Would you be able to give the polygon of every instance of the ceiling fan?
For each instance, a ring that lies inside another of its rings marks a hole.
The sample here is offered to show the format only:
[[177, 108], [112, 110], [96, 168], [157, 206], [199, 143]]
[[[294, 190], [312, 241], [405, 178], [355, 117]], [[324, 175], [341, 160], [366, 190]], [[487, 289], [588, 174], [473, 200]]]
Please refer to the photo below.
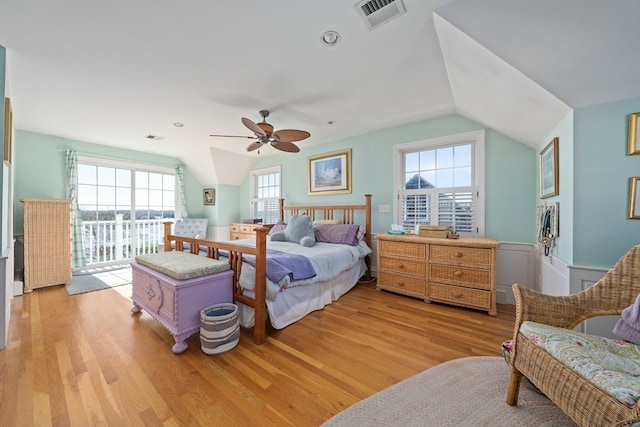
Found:
[[265, 121], [270, 113], [266, 109], [259, 112], [263, 119], [262, 122], [256, 123], [246, 117], [242, 117], [241, 121], [246, 127], [254, 133], [254, 136], [215, 135], [209, 135], [215, 137], [229, 137], [255, 139], [256, 141], [252, 143], [247, 147], [247, 151], [252, 151], [257, 149], [266, 144], [270, 143], [276, 149], [287, 152], [298, 152], [301, 150], [292, 142], [303, 140], [309, 137], [310, 133], [302, 130], [288, 129], [273, 131], [273, 126]]

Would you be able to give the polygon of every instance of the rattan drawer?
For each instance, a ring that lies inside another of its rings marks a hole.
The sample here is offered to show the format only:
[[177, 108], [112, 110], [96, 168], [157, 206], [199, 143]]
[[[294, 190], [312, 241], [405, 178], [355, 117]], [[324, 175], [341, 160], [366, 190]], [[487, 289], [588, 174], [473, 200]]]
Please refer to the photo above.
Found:
[[492, 249], [476, 248], [450, 246], [430, 245], [430, 260], [434, 262], [440, 261], [454, 263], [458, 264], [487, 266], [491, 264], [492, 260]]
[[485, 269], [477, 269], [446, 265], [434, 264], [430, 264], [429, 269], [429, 279], [445, 283], [458, 284], [475, 288], [484, 289], [490, 289], [491, 287], [490, 271]]
[[407, 295], [423, 298], [425, 294], [425, 280], [413, 277], [395, 274], [379, 271], [377, 281], [377, 288], [391, 291]]
[[419, 276], [424, 279], [426, 276], [426, 263], [424, 259], [419, 261], [417, 260], [408, 259], [390, 258], [382, 255], [379, 259], [378, 267], [379, 271], [393, 272]]
[[426, 257], [426, 245], [423, 243], [415, 243], [392, 241], [379, 239], [378, 242], [378, 253], [382, 256], [386, 256], [390, 255], [405, 258], [416, 258], [424, 261]]
[[430, 300], [458, 305], [473, 307], [475, 308], [490, 309], [491, 305], [491, 293], [487, 291], [466, 288], [430, 282], [428, 289], [428, 297]]

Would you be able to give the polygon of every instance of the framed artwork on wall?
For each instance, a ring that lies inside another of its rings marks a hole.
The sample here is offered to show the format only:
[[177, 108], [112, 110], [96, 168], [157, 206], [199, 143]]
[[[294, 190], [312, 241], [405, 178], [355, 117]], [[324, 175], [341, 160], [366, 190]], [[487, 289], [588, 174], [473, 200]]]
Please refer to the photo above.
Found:
[[640, 177], [632, 177], [630, 180], [629, 206], [628, 219], [640, 219]]
[[630, 114], [629, 119], [628, 142], [628, 148], [627, 155], [640, 155], [640, 112]]
[[542, 151], [539, 155], [540, 198], [545, 198], [559, 195], [559, 182], [558, 159], [558, 139], [556, 136]]
[[215, 205], [215, 189], [204, 189], [203, 192], [203, 201], [204, 205]]
[[308, 195], [317, 195], [340, 194], [351, 193], [351, 149], [347, 149], [308, 157]]

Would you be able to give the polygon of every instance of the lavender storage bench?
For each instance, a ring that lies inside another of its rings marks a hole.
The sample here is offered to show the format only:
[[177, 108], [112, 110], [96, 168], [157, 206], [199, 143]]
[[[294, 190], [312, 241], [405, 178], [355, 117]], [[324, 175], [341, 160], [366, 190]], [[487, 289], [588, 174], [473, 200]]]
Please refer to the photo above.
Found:
[[133, 307], [130, 312], [137, 313], [143, 309], [166, 328], [174, 336], [175, 342], [171, 350], [177, 354], [184, 352], [188, 346], [185, 340], [200, 329], [200, 311], [210, 305], [233, 302], [232, 289], [233, 272], [228, 263], [184, 252], [173, 251], [139, 256], [132, 263], [132, 295]]

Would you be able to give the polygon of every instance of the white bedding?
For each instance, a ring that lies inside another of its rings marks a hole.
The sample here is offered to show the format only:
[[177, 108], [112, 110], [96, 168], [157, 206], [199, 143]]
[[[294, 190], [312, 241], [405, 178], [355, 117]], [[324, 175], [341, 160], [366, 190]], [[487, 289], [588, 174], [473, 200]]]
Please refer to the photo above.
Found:
[[[286, 276], [278, 284], [267, 279], [267, 307], [270, 321], [275, 328], [280, 329], [298, 320], [313, 311], [320, 309], [336, 300], [354, 286], [358, 280], [366, 271], [365, 256], [371, 254], [372, 250], [362, 241], [356, 246], [318, 242], [313, 246], [309, 248], [290, 242], [283, 242], [267, 241], [267, 248], [285, 252], [296, 253], [306, 256], [314, 267], [316, 274], [314, 278], [296, 281], [291, 281], [290, 277]], [[245, 294], [252, 297], [255, 284], [255, 269], [250, 265], [244, 262], [240, 282]], [[240, 323], [245, 327], [252, 327], [254, 323], [253, 309], [240, 304]], [[254, 239], [235, 240], [233, 243], [251, 246], [255, 245]]]
[[[268, 300], [273, 300], [282, 289], [308, 285], [312, 283], [327, 281], [342, 272], [349, 269], [366, 256], [373, 252], [362, 240], [358, 246], [353, 246], [341, 244], [334, 244], [318, 242], [312, 247], [306, 247], [290, 242], [267, 241], [267, 249], [272, 249], [284, 252], [300, 254], [308, 258], [316, 271], [316, 276], [308, 279], [292, 281], [290, 277], [286, 276], [276, 284], [267, 278], [267, 290], [266, 295]], [[250, 265], [244, 262], [240, 279], [241, 286], [246, 290], [253, 291], [255, 284], [255, 269]], [[255, 239], [234, 240], [233, 243], [249, 246], [255, 246]]]

